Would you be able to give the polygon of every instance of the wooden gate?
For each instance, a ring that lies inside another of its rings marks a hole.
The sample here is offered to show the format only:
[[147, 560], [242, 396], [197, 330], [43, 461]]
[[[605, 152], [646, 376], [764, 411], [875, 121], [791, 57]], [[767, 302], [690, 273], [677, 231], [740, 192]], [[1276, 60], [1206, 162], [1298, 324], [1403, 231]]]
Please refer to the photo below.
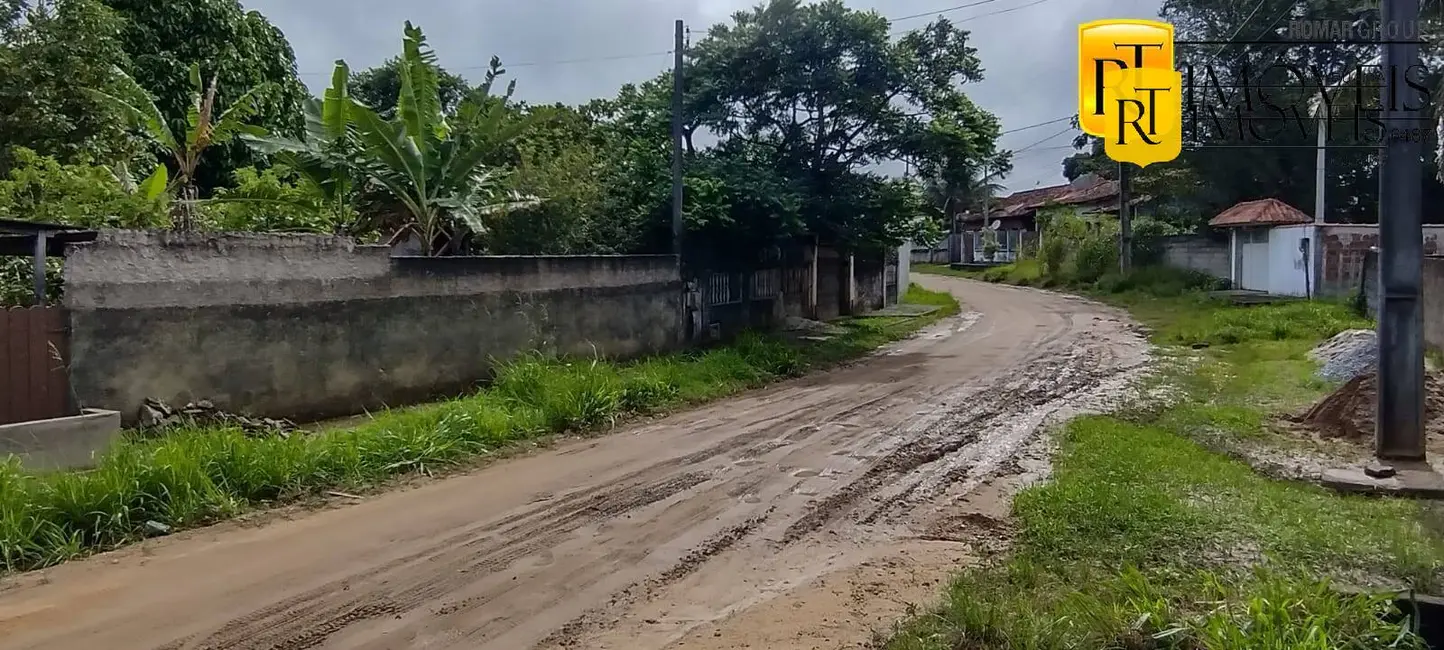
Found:
[[75, 413], [68, 377], [69, 344], [65, 310], [59, 307], [31, 307], [27, 308], [0, 308], [0, 424], [6, 424], [68, 416]]

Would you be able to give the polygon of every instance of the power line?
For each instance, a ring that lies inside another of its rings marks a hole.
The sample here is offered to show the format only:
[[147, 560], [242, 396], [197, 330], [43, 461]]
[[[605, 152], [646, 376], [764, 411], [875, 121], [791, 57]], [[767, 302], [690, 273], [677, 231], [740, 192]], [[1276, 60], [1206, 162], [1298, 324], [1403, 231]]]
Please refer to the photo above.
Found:
[[889, 22], [895, 22], [937, 15], [950, 12], [996, 2], [998, 0], [980, 0], [971, 3], [934, 11], [925, 12], [893, 18], [888, 18]]
[[[502, 62], [502, 67], [507, 69], [514, 68], [546, 66], [636, 59], [665, 56], [673, 54], [673, 50], [643, 53], [580, 58], [512, 63]], [[489, 69], [489, 65], [458, 67], [449, 69], [461, 71]], [[307, 76], [328, 75], [332, 72], [299, 72], [297, 76]]]
[[[953, 21], [955, 23], [961, 23], [982, 18], [1003, 14], [1021, 10], [1048, 2], [1050, 0], [1032, 0], [1034, 1], [1017, 6], [958, 19]], [[893, 33], [891, 36], [898, 36], [918, 31], [918, 29], [910, 29]]]
[[[1227, 40], [1230, 42], [1235, 40], [1242, 32], [1253, 18], [1262, 8], [1266, 4], [1267, 0], [1259, 0], [1255, 7]], [[1226, 43], [1219, 46], [1211, 58], [1216, 59], [1227, 45]]]
[[1069, 115], [1060, 118], [1003, 131], [998, 135], [1006, 135], [1031, 129], [1054, 124], [1064, 121], [1072, 120], [1077, 115]]
[[1057, 137], [1068, 133], [1075, 130], [1071, 125], [1069, 127], [1040, 140], [1032, 144], [1012, 152], [1015, 154], [1024, 152], [1039, 146]]

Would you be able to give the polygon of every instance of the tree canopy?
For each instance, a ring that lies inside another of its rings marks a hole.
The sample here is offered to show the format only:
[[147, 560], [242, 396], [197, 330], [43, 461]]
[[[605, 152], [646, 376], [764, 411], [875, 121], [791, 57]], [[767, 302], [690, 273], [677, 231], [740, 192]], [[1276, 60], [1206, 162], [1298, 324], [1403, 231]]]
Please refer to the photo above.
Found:
[[[183, 132], [192, 103], [191, 65], [199, 63], [203, 78], [216, 81], [218, 105], [230, 106], [253, 89], [266, 88], [256, 99], [256, 110], [252, 123], [274, 133], [296, 134], [303, 124], [301, 103], [310, 94], [297, 77], [294, 53], [284, 34], [258, 12], [244, 10], [238, 0], [101, 0], [125, 21], [120, 40], [128, 60], [121, 68], [156, 98], [156, 103], [175, 131]], [[230, 184], [233, 170], [259, 162], [246, 146], [236, 143], [208, 150], [195, 182], [205, 189]]]
[[[163, 223], [170, 205], [178, 227], [334, 232], [385, 242], [410, 233], [428, 253], [660, 253], [671, 249], [671, 77], [669, 71], [580, 106], [531, 105], [513, 100], [516, 85], [496, 57], [476, 84], [445, 70], [417, 27], [407, 25], [399, 53], [376, 68], [356, 72], [340, 61], [323, 96], [311, 98], [296, 77], [293, 53], [281, 32], [234, 0], [37, 0], [5, 0], [0, 7], [0, 101], [15, 109], [0, 117], [0, 132], [24, 166], [9, 175], [15, 188], [110, 178], [86, 205], [126, 205], [133, 223]], [[980, 170], [1006, 171], [1011, 154], [998, 148], [999, 120], [970, 101], [963, 89], [982, 79], [983, 68], [966, 32], [944, 19], [899, 36], [879, 13], [848, 9], [841, 0], [772, 0], [711, 29], [686, 53], [684, 213], [690, 256], [712, 265], [728, 258], [739, 265], [801, 234], [853, 251], [891, 247], [907, 236], [936, 231], [944, 211], [970, 204], [994, 185]], [[56, 192], [40, 192], [36, 212], [72, 220], [78, 210]], [[922, 183], [883, 172], [888, 165], [916, 169]], [[28, 69], [21, 60], [47, 60], [43, 69]]]

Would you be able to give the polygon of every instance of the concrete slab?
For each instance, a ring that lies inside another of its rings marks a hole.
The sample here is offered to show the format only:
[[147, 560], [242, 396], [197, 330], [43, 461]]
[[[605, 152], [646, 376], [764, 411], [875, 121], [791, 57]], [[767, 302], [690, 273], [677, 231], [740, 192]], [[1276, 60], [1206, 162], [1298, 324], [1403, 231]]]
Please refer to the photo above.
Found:
[[11, 455], [19, 457], [25, 468], [38, 471], [88, 468], [94, 466], [95, 454], [106, 449], [122, 436], [120, 412], [85, 408], [80, 415], [68, 417], [0, 425], [0, 457]]
[[1381, 473], [1351, 468], [1324, 471], [1320, 482], [1325, 486], [1342, 492], [1431, 499], [1444, 499], [1444, 477], [1426, 464], [1393, 464], [1394, 475], [1370, 476]]

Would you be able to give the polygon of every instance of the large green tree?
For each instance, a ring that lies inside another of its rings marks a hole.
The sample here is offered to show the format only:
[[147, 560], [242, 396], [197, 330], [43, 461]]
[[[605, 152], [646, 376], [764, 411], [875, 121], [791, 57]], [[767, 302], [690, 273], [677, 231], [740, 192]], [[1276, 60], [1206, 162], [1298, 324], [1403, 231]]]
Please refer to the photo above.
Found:
[[[184, 132], [193, 94], [190, 72], [191, 64], [199, 64], [204, 78], [216, 80], [219, 90], [217, 105], [231, 106], [251, 89], [265, 88], [257, 98], [253, 123], [277, 134], [297, 134], [302, 126], [301, 103], [309, 94], [297, 77], [294, 53], [284, 35], [258, 12], [244, 10], [238, 0], [102, 0], [126, 21], [121, 37], [129, 61], [122, 68], [142, 86], [156, 96], [156, 102], [174, 132]], [[235, 169], [256, 163], [253, 151], [238, 142], [208, 149], [195, 181], [204, 191], [229, 183]]]
[[42, 0], [31, 4], [14, 0], [7, 7], [6, 21], [0, 31], [0, 147], [0, 174], [14, 164], [13, 150], [19, 146], [66, 163], [93, 161], [107, 165], [137, 154], [136, 144], [127, 138], [124, 125], [112, 109], [89, 92], [93, 89], [113, 89], [112, 65], [128, 61], [120, 39], [124, 24], [122, 18], [96, 0]]
[[894, 39], [887, 19], [874, 12], [849, 9], [841, 0], [805, 4], [799, 0], [773, 0], [759, 7], [736, 14], [732, 23], [714, 26], [689, 55], [688, 125], [718, 134], [726, 144], [718, 155], [742, 156], [753, 164], [768, 164], [802, 192], [796, 215], [777, 212], [745, 227], [784, 234], [798, 230], [788, 223], [765, 223], [765, 219], [800, 218], [802, 229], [842, 246], [871, 247], [890, 245], [908, 234], [900, 225], [916, 222], [918, 205], [904, 205], [900, 197], [914, 195], [869, 170], [878, 164], [903, 160], [915, 162], [929, 176], [961, 180], [998, 157], [999, 119], [971, 102], [962, 88], [983, 78], [983, 67], [965, 32], [944, 19]]

